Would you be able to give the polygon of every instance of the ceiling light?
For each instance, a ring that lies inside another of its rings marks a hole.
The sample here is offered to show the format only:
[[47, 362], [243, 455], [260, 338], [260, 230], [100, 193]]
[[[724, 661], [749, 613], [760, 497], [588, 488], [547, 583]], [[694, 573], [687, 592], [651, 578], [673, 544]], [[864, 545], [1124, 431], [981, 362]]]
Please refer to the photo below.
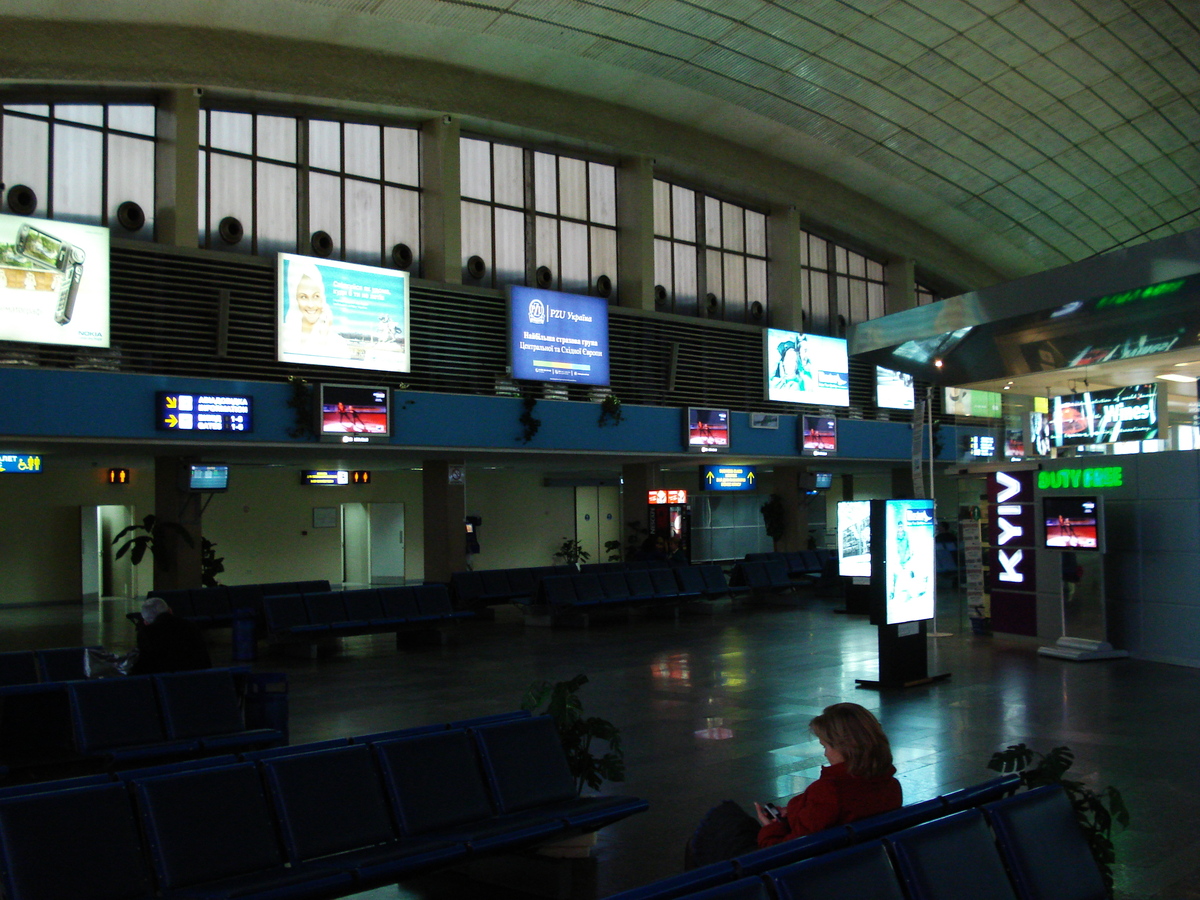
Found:
[[1182, 383], [1194, 383], [1198, 380], [1197, 377], [1178, 373], [1169, 373], [1156, 376], [1158, 379]]

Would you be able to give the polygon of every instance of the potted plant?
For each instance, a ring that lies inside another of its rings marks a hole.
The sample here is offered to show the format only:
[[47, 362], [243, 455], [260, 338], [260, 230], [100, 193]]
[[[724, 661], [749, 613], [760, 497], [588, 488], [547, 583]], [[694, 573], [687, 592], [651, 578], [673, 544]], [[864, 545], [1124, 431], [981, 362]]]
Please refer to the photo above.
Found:
[[215, 587], [219, 586], [216, 576], [225, 571], [223, 563], [224, 557], [217, 557], [215, 551], [215, 543], [206, 538], [201, 537], [201, 548], [202, 582], [205, 587]]
[[[136, 566], [140, 564], [148, 551], [156, 558], [159, 554], [159, 548], [165, 543], [164, 538], [168, 535], [176, 536], [189, 547], [194, 547], [194, 542], [189, 532], [182, 526], [177, 523], [158, 519], [155, 515], [151, 514], [144, 517], [142, 523], [128, 526], [120, 531], [113, 539], [114, 546], [120, 543], [114, 558], [119, 560], [128, 553], [132, 564]], [[167, 568], [171, 568], [172, 560], [164, 557], [163, 563]]]
[[773, 542], [777, 542], [785, 536], [787, 524], [787, 517], [785, 504], [782, 496], [777, 493], [773, 493], [765, 504], [761, 505], [761, 513], [763, 517], [766, 532]]
[[[616, 782], [623, 781], [625, 771], [619, 729], [609, 721], [596, 717], [584, 717], [582, 703], [578, 695], [579, 689], [588, 682], [587, 675], [579, 674], [570, 680], [557, 682], [539, 681], [529, 685], [520, 707], [536, 714], [547, 714], [553, 719], [579, 792], [586, 786], [595, 790], [606, 780]], [[607, 749], [601, 756], [592, 752], [593, 740], [607, 744]]]
[[613, 394], [609, 393], [600, 403], [600, 412], [598, 420], [599, 427], [603, 427], [609, 424], [617, 427], [624, 419], [620, 398]]
[[1074, 753], [1064, 746], [1058, 747], [1043, 755], [1019, 743], [993, 755], [986, 767], [1001, 773], [1018, 772], [1023, 786], [1030, 789], [1050, 784], [1060, 785], [1067, 793], [1080, 826], [1083, 831], [1110, 896], [1113, 890], [1113, 878], [1112, 867], [1115, 861], [1115, 849], [1112, 838], [1114, 824], [1124, 828], [1129, 825], [1129, 814], [1118, 789], [1111, 785], [1097, 792], [1080, 781], [1066, 778], [1066, 773], [1074, 761]]
[[590, 558], [590, 553], [582, 547], [581, 543], [576, 539], [569, 539], [564, 537], [562, 545], [552, 556], [559, 558], [574, 568], [578, 569], [581, 562], [587, 562]]

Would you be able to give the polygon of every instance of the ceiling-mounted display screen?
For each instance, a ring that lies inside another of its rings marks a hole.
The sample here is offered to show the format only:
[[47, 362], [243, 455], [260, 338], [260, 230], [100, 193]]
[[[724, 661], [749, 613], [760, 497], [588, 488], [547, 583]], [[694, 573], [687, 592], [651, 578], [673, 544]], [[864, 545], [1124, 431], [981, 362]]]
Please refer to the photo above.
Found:
[[797, 418], [798, 434], [798, 449], [802, 455], [820, 457], [837, 455], [837, 419], [832, 417], [804, 415]]
[[842, 339], [799, 333], [790, 330], [770, 328], [764, 332], [764, 358], [766, 369], [767, 400], [826, 406], [849, 406], [848, 358], [846, 341]]
[[876, 365], [876, 404], [879, 408], [909, 410], [914, 409], [914, 380], [911, 374], [882, 367]]
[[688, 451], [704, 453], [723, 452], [730, 449], [730, 414], [728, 409], [689, 407], [685, 413], [685, 443]]
[[409, 275], [405, 272], [282, 253], [278, 255], [277, 282], [278, 354], [279, 361], [394, 372], [410, 372], [409, 326], [410, 322]]
[[229, 486], [229, 465], [222, 463], [206, 463], [202, 464], [190, 464], [188, 468], [188, 490], [195, 492], [222, 492], [227, 490]]
[[1144, 384], [1113, 389], [1053, 397], [1051, 413], [1051, 431], [1054, 444], [1059, 447], [1150, 440], [1156, 439], [1159, 435], [1157, 412], [1158, 385]]
[[60, 221], [0, 215], [0, 340], [108, 349], [110, 345], [109, 306], [109, 234], [108, 229]]
[[508, 286], [510, 362], [513, 377], [517, 379], [605, 386], [609, 385], [608, 303], [603, 298], [554, 292], [520, 286]]
[[176, 392], [156, 392], [156, 426], [159, 430], [174, 431], [248, 432], [253, 431], [252, 397], [243, 395], [218, 395]]

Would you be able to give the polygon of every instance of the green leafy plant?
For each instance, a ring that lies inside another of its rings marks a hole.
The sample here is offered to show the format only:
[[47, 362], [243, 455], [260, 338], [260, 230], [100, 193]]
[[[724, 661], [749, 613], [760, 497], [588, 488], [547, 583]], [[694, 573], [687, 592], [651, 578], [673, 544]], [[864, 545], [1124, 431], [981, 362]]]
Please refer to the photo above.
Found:
[[621, 400], [614, 394], [609, 394], [600, 402], [600, 411], [598, 422], [599, 427], [603, 427], [609, 424], [617, 426], [625, 419], [622, 410]]
[[[120, 531], [113, 539], [112, 543], [116, 545], [122, 541], [115, 555], [115, 559], [120, 559], [128, 553], [132, 564], [137, 567], [149, 551], [156, 558], [163, 539], [168, 535], [175, 535], [189, 547], [194, 546], [194, 542], [189, 532], [178, 523], [160, 520], [154, 514], [145, 516], [142, 523], [128, 526]], [[164, 564], [169, 567], [171, 562], [170, 558], [164, 558]]]
[[202, 584], [206, 587], [213, 587], [220, 586], [216, 576], [225, 571], [224, 557], [217, 557], [215, 550], [216, 544], [208, 539], [201, 537], [201, 548]]
[[989, 769], [1003, 773], [1018, 772], [1024, 787], [1031, 788], [1052, 784], [1060, 785], [1067, 793], [1078, 821], [1084, 833], [1110, 896], [1113, 890], [1112, 866], [1115, 862], [1115, 849], [1112, 839], [1113, 826], [1128, 827], [1130, 817], [1119, 790], [1111, 785], [1097, 792], [1080, 781], [1064, 777], [1075, 760], [1073, 752], [1065, 746], [1058, 747], [1043, 755], [1020, 743], [994, 754], [987, 765]]
[[564, 537], [563, 542], [559, 549], [553, 554], [555, 558], [560, 558], [565, 562], [572, 566], [577, 567], [582, 562], [587, 562], [590, 558], [591, 554], [583, 548], [580, 542], [576, 539], [569, 539]]
[[781, 495], [773, 493], [765, 504], [760, 507], [767, 534], [774, 542], [782, 539], [786, 532], [787, 518], [785, 503]]
[[[584, 717], [578, 691], [588, 680], [587, 675], [579, 674], [570, 680], [557, 682], [539, 681], [530, 685], [521, 704], [521, 708], [539, 714], [548, 714], [553, 719], [579, 792], [586, 786], [595, 790], [606, 780], [617, 782], [624, 780], [625, 768], [619, 730], [615, 725], [599, 717]], [[601, 741], [608, 745], [606, 752], [598, 756], [591, 751], [593, 741]]]

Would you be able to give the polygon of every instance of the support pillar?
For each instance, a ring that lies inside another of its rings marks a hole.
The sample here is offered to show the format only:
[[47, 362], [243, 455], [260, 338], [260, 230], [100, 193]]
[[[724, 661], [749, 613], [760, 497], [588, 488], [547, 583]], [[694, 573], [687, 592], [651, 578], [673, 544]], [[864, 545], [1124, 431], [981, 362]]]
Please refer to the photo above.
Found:
[[154, 537], [153, 565], [154, 569], [153, 586], [155, 590], [169, 590], [197, 588], [201, 586], [202, 563], [201, 559], [202, 525], [201, 519], [202, 495], [186, 490], [191, 460], [177, 457], [158, 457], [155, 461], [155, 515], [158, 522], [176, 523], [189, 533], [192, 543], [190, 547], [175, 531], [158, 529]]
[[656, 487], [657, 466], [653, 464], [628, 464], [622, 466], [622, 484], [621, 504], [623, 535], [624, 541], [633, 530], [635, 523], [641, 526], [640, 534], [646, 534], [649, 525], [648, 506], [648, 491]]
[[767, 223], [770, 264], [768, 271], [769, 323], [772, 327], [791, 330], [800, 333], [806, 331], [803, 320], [800, 216], [795, 207], [771, 210]]
[[156, 115], [154, 228], [156, 242], [176, 247], [197, 248], [199, 214], [198, 196], [199, 174], [198, 152], [199, 142], [199, 98], [195, 88], [183, 88], [167, 92], [157, 107]]
[[424, 554], [424, 577], [427, 582], [449, 582], [452, 574], [467, 569], [465, 531], [465, 477], [451, 482], [451, 469], [465, 473], [463, 463], [451, 463], [439, 460], [423, 462]]
[[805, 492], [812, 478], [806, 466], [776, 466], [774, 473], [774, 491], [782, 498], [786, 512], [786, 528], [783, 538], [775, 542], [775, 550], [782, 552], [795, 552], [807, 549], [808, 527], [808, 503], [810, 499]]
[[644, 158], [622, 160], [617, 170], [618, 252], [618, 279], [617, 292], [620, 306], [651, 311], [655, 310], [654, 219], [654, 168], [652, 160]]
[[460, 176], [460, 127], [458, 121], [447, 115], [424, 123], [421, 128], [422, 146], [421, 158], [422, 196], [422, 274], [424, 278], [449, 284], [462, 284], [462, 254]]
[[915, 278], [915, 267], [913, 259], [904, 257], [893, 257], [888, 260], [886, 268], [886, 290], [884, 314], [887, 315], [916, 307]]

